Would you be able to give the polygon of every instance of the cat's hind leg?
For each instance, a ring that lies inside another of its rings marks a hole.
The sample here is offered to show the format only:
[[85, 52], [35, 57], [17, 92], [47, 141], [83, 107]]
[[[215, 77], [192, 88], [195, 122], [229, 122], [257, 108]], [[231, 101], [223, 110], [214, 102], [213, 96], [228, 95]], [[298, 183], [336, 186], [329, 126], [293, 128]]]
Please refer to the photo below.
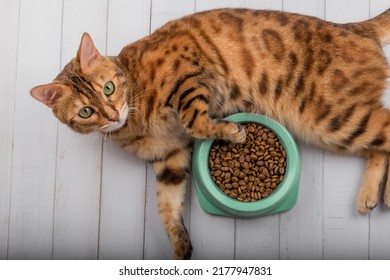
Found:
[[185, 192], [189, 176], [190, 156], [191, 152], [189, 148], [187, 149], [177, 150], [173, 153], [170, 153], [165, 159], [154, 161], [153, 165], [156, 172], [157, 184], [157, 196], [160, 218], [174, 249], [174, 255], [176, 259], [191, 259], [192, 247], [189, 235], [183, 221], [183, 216]]
[[369, 213], [372, 209], [376, 207], [379, 199], [380, 193], [380, 188], [384, 178], [386, 174], [389, 158], [389, 154], [382, 152], [375, 151], [371, 151], [367, 153], [367, 157], [366, 168], [364, 176], [356, 201], [356, 205], [359, 212], [364, 213]]
[[[380, 107], [374, 110], [372, 109], [361, 115], [361, 120], [354, 125], [351, 125], [352, 131], [349, 136], [341, 141], [347, 149], [353, 152], [368, 151], [368, 158], [366, 170], [361, 188], [357, 198], [357, 207], [360, 212], [367, 213], [376, 205], [379, 196], [380, 188], [380, 183], [386, 172], [390, 153], [390, 112], [388, 108]], [[388, 175], [387, 183], [384, 192], [384, 203], [390, 208], [390, 179]]]

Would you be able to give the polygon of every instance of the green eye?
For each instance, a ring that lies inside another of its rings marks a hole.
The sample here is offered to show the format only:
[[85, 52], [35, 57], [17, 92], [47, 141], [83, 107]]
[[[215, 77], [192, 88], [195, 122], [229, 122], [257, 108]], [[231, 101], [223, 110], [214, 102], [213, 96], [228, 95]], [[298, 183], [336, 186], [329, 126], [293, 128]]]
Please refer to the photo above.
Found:
[[93, 109], [90, 107], [83, 107], [79, 112], [79, 116], [83, 118], [88, 118], [92, 115]]
[[114, 93], [115, 89], [115, 84], [114, 86], [113, 82], [109, 81], [110, 82], [107, 82], [104, 86], [103, 90], [105, 95], [108, 96], [112, 95]]

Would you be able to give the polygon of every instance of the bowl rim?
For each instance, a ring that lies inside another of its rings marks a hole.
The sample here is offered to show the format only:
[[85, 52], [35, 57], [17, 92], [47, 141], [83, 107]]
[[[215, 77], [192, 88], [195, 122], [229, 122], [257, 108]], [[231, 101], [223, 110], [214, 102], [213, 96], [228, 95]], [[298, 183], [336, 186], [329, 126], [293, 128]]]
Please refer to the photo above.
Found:
[[243, 213], [260, 212], [265, 212], [282, 204], [286, 197], [288, 197], [299, 180], [301, 165], [299, 151], [296, 142], [287, 129], [278, 122], [263, 115], [251, 113], [237, 113], [224, 118], [238, 123], [255, 123], [268, 128], [276, 135], [286, 151], [286, 155], [287, 164], [283, 182], [268, 197], [252, 202], [242, 202], [223, 193], [213, 180], [211, 174], [208, 163], [210, 149], [215, 139], [195, 140], [194, 156], [196, 159], [194, 165], [194, 179], [197, 186], [202, 188], [202, 192], [209, 201], [215, 206], [233, 213], [239, 212]]

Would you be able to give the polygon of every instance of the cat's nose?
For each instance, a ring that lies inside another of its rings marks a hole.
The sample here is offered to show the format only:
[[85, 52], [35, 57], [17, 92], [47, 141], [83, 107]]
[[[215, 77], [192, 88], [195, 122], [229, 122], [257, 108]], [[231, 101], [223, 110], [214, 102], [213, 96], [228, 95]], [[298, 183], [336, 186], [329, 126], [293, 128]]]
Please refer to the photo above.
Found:
[[110, 114], [109, 117], [109, 121], [114, 122], [118, 122], [120, 118], [120, 116], [118, 112], [114, 112]]

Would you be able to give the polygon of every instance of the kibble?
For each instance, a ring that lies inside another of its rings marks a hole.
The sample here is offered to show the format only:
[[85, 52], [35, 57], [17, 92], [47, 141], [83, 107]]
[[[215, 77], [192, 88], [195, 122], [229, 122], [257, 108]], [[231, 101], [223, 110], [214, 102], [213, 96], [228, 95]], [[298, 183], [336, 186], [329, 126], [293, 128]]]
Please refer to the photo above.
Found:
[[246, 142], [238, 144], [228, 143], [221, 141], [215, 141], [210, 150], [209, 162], [209, 166], [213, 180], [224, 193], [234, 199], [244, 202], [253, 202], [269, 196], [280, 184], [284, 179], [287, 162], [286, 157], [286, 151], [275, 134], [269, 129], [260, 125], [248, 123], [249, 124], [242, 124], [247, 134]]

